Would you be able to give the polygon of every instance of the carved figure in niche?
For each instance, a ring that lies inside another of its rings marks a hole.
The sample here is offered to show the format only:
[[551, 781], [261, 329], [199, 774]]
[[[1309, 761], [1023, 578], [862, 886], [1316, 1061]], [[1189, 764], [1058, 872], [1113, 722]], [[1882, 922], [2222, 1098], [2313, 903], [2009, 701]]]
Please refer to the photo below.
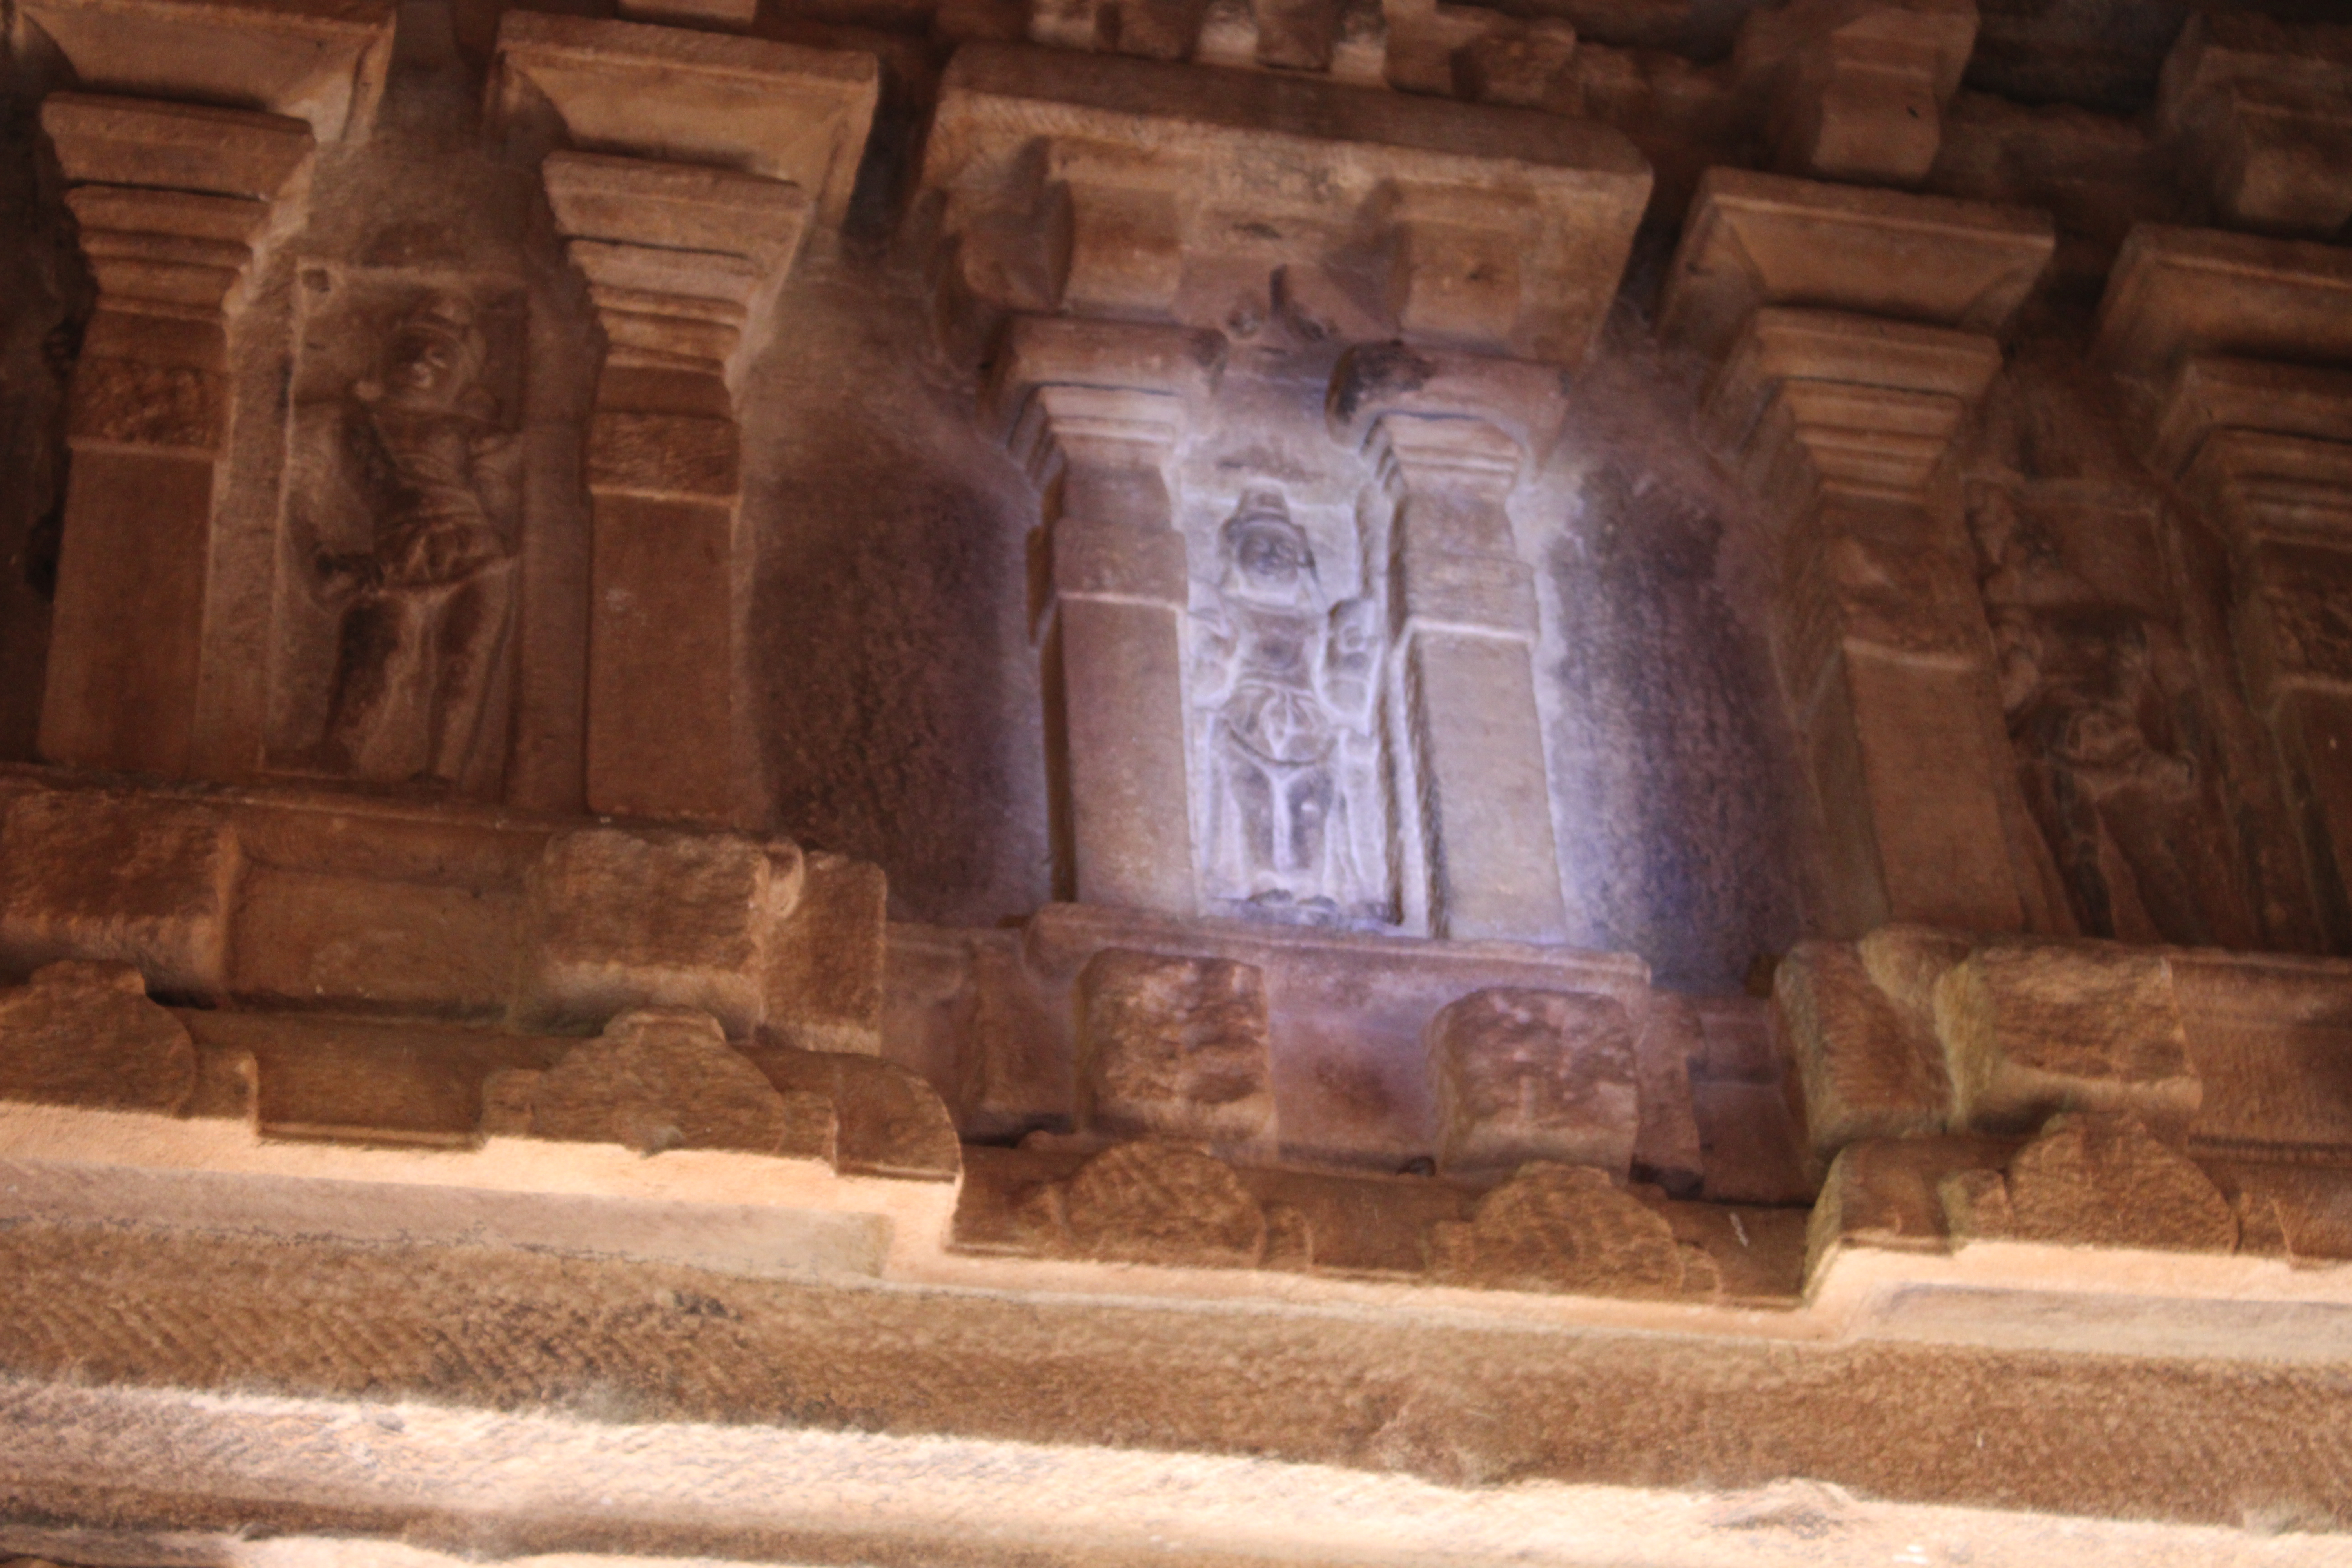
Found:
[[353, 553], [319, 550], [312, 558], [323, 591], [341, 606], [339, 647], [325, 728], [313, 760], [323, 770], [373, 781], [457, 784], [486, 742], [484, 720], [502, 663], [513, 607], [516, 450], [513, 437], [497, 423], [497, 404], [482, 385], [486, 348], [472, 303], [459, 295], [435, 292], [417, 302], [394, 327], [377, 375], [353, 385], [344, 427], [346, 456], [373, 526], [373, 548]]
[[2180, 657], [2167, 628], [2101, 595], [2065, 563], [2049, 534], [2019, 513], [2008, 495], [1988, 489], [1971, 500], [1970, 522], [1984, 567], [1982, 594], [1995, 644], [2001, 700], [2029, 805], [2057, 866], [2078, 923], [2085, 934], [2203, 945], [2231, 940], [2239, 922], [2228, 917], [2237, 900], [2233, 878], [2218, 851], [2189, 681], [2159, 678]]
[[1379, 641], [1375, 605], [1362, 597], [1329, 604], [1318, 577], [1311, 541], [1292, 519], [1278, 489], [1249, 490], [1219, 532], [1220, 574], [1213, 604], [1201, 616], [1195, 701], [1205, 714], [1206, 873], [1211, 895], [1276, 918], [1312, 921], [1384, 918], [1381, 878], [1360, 847], [1358, 816], [1377, 809], [1369, 788]]

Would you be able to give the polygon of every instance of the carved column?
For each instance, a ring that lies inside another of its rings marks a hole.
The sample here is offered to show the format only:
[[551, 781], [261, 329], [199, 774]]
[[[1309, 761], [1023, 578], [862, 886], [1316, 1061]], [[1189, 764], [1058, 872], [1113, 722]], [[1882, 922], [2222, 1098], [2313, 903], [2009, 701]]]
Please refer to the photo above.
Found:
[[44, 103], [41, 122], [56, 148], [100, 293], [71, 390], [69, 443], [73, 453], [39, 743], [44, 757], [69, 764], [171, 773], [187, 772], [197, 711], [214, 509], [230, 429], [229, 343], [247, 279], [278, 227], [278, 208], [303, 183], [315, 146], [309, 124], [280, 116], [137, 99], [56, 93]]
[[593, 812], [727, 822], [750, 817], [740, 621], [752, 551], [740, 515], [743, 458], [738, 401], [745, 371], [764, 346], [772, 304], [807, 235], [836, 226], [846, 208], [879, 86], [874, 57], [660, 26], [512, 12], [502, 20], [490, 95], [493, 119], [510, 145], [548, 152], [542, 167], [550, 205], [608, 340], [585, 456], [593, 513], [585, 798]]
[[2338, 247], [2143, 225], [2126, 240], [2101, 309], [2098, 353], [2124, 375], [2162, 390], [2153, 455], [2161, 472], [2179, 479], [2218, 522], [2231, 549], [2236, 642], [2249, 695], [2270, 728], [2331, 943], [2352, 946], [2352, 256]]
[[[2040, 214], [1715, 170], [1703, 182], [1677, 257], [1664, 314], [1667, 333], [1717, 357], [1701, 418], [1708, 443], [1741, 468], [1781, 530], [1784, 567], [1777, 639], [1780, 670], [1830, 837], [1834, 922], [1857, 932], [1892, 920], [1988, 931], [2044, 928], [2053, 920], [2033, 868], [2042, 855], [2018, 793], [1969, 547], [1945, 460], [1969, 405], [1986, 391], [2002, 362], [1994, 338], [2052, 253], [2052, 227]], [[1836, 310], [1788, 308], [1792, 300], [1847, 305]]]
[[1189, 596], [1186, 539], [1175, 527], [1167, 469], [1187, 426], [1191, 402], [1207, 394], [1220, 367], [1223, 341], [1213, 332], [1025, 317], [1010, 323], [991, 395], [1005, 439], [1044, 496], [1044, 540], [1050, 566], [1044, 642], [1058, 897], [1190, 915], [1199, 904], [1189, 768], [1183, 619]]
[[1335, 375], [1329, 405], [1336, 436], [1364, 451], [1395, 500], [1391, 605], [1403, 691], [1412, 835], [1432, 935], [1561, 942], [1567, 932], [1532, 661], [1538, 626], [1533, 570], [1518, 557], [1506, 505], [1526, 458], [1538, 454], [1559, 418], [1558, 374], [1523, 363], [1373, 350], [1351, 353]]
[[810, 198], [795, 185], [730, 171], [562, 152], [543, 164], [548, 197], [608, 341], [588, 439], [587, 480], [593, 510], [585, 796], [592, 811], [724, 821], [736, 813], [732, 743], [739, 731], [735, 605], [750, 553], [740, 536], [741, 459], [738, 402], [742, 370], [806, 226]]

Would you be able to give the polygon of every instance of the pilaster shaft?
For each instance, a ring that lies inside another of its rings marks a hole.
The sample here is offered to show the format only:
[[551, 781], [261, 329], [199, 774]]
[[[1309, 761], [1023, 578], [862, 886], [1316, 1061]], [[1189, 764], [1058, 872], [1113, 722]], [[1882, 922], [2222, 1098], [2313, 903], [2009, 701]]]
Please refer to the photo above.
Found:
[[1780, 661], [1832, 841], [1840, 921], [1860, 931], [1893, 919], [2000, 931], [2034, 923], [2008, 847], [2008, 750], [1968, 545], [1954, 517], [1931, 503], [1931, 489], [1969, 405], [1986, 390], [2001, 365], [1999, 345], [1985, 337], [1836, 312], [1766, 307], [1748, 318], [1710, 384], [1702, 418], [1710, 442], [1737, 463], [1774, 515], [1784, 538], [1784, 594], [1777, 638]]
[[759, 344], [772, 301], [805, 231], [810, 199], [794, 184], [728, 171], [619, 157], [558, 152], [542, 167], [551, 204], [607, 338], [585, 460], [593, 516], [585, 795], [592, 811], [724, 822], [737, 814], [734, 747], [740, 728], [738, 604], [749, 557], [740, 531], [741, 455], [736, 401], [742, 366]]
[[1185, 537], [1175, 529], [1167, 471], [1189, 425], [1189, 399], [1207, 390], [1223, 345], [1213, 333], [1026, 318], [1013, 321], [1002, 352], [994, 400], [1008, 443], [1044, 496], [1043, 527], [1051, 566], [1044, 658], [1058, 895], [1081, 901], [1192, 914], [1199, 900], [1189, 766], [1183, 620], [1189, 595]]
[[1402, 654], [1415, 805], [1433, 934], [1457, 939], [1565, 940], [1566, 922], [1532, 665], [1537, 614], [1532, 569], [1517, 557], [1505, 505], [1523, 460], [1518, 442], [1478, 418], [1391, 412], [1373, 424], [1367, 444], [1397, 500], [1392, 602]]
[[42, 123], [57, 150], [100, 294], [73, 382], [68, 437], [73, 454], [39, 744], [44, 756], [63, 763], [170, 773], [187, 772], [196, 718], [215, 490], [230, 433], [229, 347], [246, 281], [275, 232], [278, 205], [299, 184], [310, 163], [314, 138], [301, 120], [138, 99], [56, 93], [43, 106]]

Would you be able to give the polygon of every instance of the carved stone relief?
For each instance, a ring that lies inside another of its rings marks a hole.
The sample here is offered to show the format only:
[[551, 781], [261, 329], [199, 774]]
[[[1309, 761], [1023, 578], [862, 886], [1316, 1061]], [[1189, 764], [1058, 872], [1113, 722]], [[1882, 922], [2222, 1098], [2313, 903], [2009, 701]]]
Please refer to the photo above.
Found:
[[308, 318], [292, 429], [272, 764], [284, 770], [475, 795], [496, 793], [504, 756], [517, 601], [521, 301], [507, 295], [486, 299], [459, 286], [313, 272], [304, 278]]
[[1994, 642], [2000, 695], [2026, 800], [2083, 934], [2200, 945], [2231, 941], [2244, 927], [2243, 897], [2221, 825], [2221, 805], [2187, 657], [2175, 628], [2095, 584], [2068, 561], [2054, 532], [2002, 490], [1988, 486], [1970, 498], [1969, 521], [1979, 558], [1980, 588]]
[[1381, 645], [1377, 605], [1368, 596], [1335, 597], [1321, 578], [1312, 538], [1292, 516], [1279, 489], [1249, 489], [1217, 531], [1214, 586], [1195, 613], [1193, 703], [1198, 717], [1197, 774], [1205, 794], [1202, 879], [1207, 897], [1238, 914], [1303, 923], [1381, 923], [1389, 918], [1377, 714]]

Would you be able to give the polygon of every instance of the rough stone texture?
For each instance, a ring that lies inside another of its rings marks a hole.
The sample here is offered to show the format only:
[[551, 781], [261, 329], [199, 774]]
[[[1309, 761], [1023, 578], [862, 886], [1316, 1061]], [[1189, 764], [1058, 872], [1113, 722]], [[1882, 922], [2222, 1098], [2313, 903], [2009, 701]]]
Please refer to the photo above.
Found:
[[1786, 957], [1775, 973], [1776, 1013], [1784, 1029], [1803, 1089], [1807, 1136], [1816, 1154], [1825, 1159], [1858, 1137], [1895, 1137], [1942, 1131], [1951, 1111], [1952, 1089], [1930, 1012], [1897, 1002], [1877, 984], [1862, 954], [1847, 944], [1805, 943]]
[[780, 852], [743, 838], [589, 829], [551, 838], [532, 882], [527, 991], [536, 1010], [547, 1017], [594, 1022], [632, 1002], [703, 1007], [738, 1037], [750, 1033], [764, 1013], [763, 972], [772, 921], [793, 910], [801, 893], [802, 857], [788, 845]]
[[1590, 1165], [1622, 1175], [1630, 1166], [1640, 1122], [1633, 1026], [1623, 1005], [1611, 998], [1492, 988], [1448, 1005], [1431, 1022], [1429, 1047], [1439, 1111], [1438, 1165], [1443, 1171], [1518, 1165], [1534, 1159]]
[[1936, 983], [1935, 1014], [1955, 1088], [1957, 1119], [1981, 1131], [2027, 1131], [2053, 1110], [2128, 1111], [2178, 1130], [2199, 1108], [2202, 1089], [2191, 1069], [2168, 962], [2160, 954], [2110, 947], [2010, 943], [1982, 945]]
[[130, 796], [38, 792], [10, 797], [0, 830], [0, 859], [7, 877], [0, 894], [0, 941], [14, 962], [25, 966], [65, 956], [131, 963], [163, 991], [214, 994], [226, 988], [229, 910], [240, 857], [236, 840], [216, 814], [195, 803], [157, 802]]
[[1066, 1182], [1049, 1192], [1055, 1226], [1067, 1235], [1069, 1246], [1082, 1255], [1119, 1261], [1244, 1265], [1257, 1262], [1267, 1243], [1267, 1217], [1228, 1166], [1198, 1150], [1152, 1141], [1125, 1143], [1090, 1160]]
[[25, 986], [0, 992], [0, 1098], [37, 1102], [176, 1114], [185, 1110], [197, 1084], [197, 1057], [185, 1031], [166, 1010], [147, 1001], [145, 983], [135, 967], [68, 961], [45, 966]]
[[1433, 1226], [1428, 1243], [1432, 1271], [1439, 1279], [1528, 1289], [1575, 1291], [1601, 1289], [1622, 1294], [1677, 1294], [1684, 1287], [1684, 1262], [1670, 1226], [1655, 1211], [1622, 1192], [1601, 1170], [1538, 1163], [1528, 1164], [1480, 1202], [1470, 1221]]
[[1236, 1142], [1262, 1138], [1274, 1131], [1264, 973], [1253, 966], [1222, 960], [1185, 960], [1114, 950], [1096, 955], [1079, 977], [1084, 1016], [1080, 1029], [1081, 1119], [1086, 1124], [1110, 1131]]
[[[2060, 1117], [2011, 1158], [2007, 1169], [2006, 1233], [2017, 1238], [2089, 1246], [2133, 1247], [2173, 1250], [2230, 1251], [2239, 1230], [2230, 1205], [2202, 1171], [2129, 1119]], [[2000, 1235], [1997, 1226], [1980, 1234]]]
[[530, 1130], [534, 1136], [562, 1140], [621, 1142], [648, 1156], [673, 1148], [719, 1148], [830, 1159], [835, 1142], [830, 1107], [811, 1105], [808, 1097], [779, 1095], [755, 1066], [728, 1045], [723, 1029], [708, 1015], [683, 1008], [637, 1009], [614, 1016], [600, 1039], [576, 1046], [530, 1089]]

